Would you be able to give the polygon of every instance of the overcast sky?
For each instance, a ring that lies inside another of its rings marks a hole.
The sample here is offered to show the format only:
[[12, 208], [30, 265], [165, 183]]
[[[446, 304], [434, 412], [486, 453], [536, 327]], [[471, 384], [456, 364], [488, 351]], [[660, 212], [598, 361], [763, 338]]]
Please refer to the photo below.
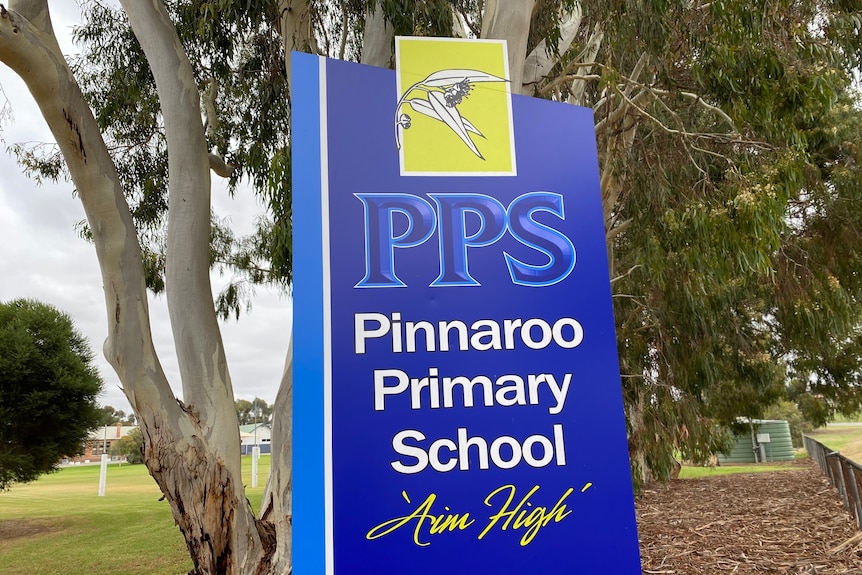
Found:
[[[101, 348], [107, 333], [106, 313], [100, 274], [94, 248], [76, 235], [75, 224], [85, 217], [80, 203], [74, 196], [71, 182], [40, 185], [26, 177], [6, 148], [18, 142], [54, 142], [47, 127], [25, 86], [7, 67], [0, 65], [0, 84], [10, 107], [12, 118], [3, 122], [0, 157], [0, 302], [18, 298], [34, 298], [51, 304], [72, 316], [78, 329], [88, 338], [97, 358], [97, 364], [105, 384], [99, 403], [128, 411], [130, 407], [121, 390], [118, 378], [104, 358]], [[291, 311], [289, 298], [267, 290], [258, 290], [251, 313], [221, 325], [236, 397], [251, 400], [257, 395], [272, 404], [280, 380], [291, 323]], [[180, 394], [179, 377], [164, 296], [150, 296], [150, 306], [153, 335], [161, 361], [176, 392]], [[262, 209], [249, 194], [232, 200], [224, 191], [215, 190], [213, 196], [214, 209], [220, 217], [228, 217], [239, 230], [249, 230]], [[64, 53], [71, 53], [70, 28], [78, 18], [77, 4], [67, 1], [51, 3], [52, 19]]]

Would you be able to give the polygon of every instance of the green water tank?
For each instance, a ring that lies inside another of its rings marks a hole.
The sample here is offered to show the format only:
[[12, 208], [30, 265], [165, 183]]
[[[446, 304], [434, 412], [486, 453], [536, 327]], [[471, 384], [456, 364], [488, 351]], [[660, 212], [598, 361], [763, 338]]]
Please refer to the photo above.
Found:
[[734, 443], [730, 452], [718, 455], [719, 464], [727, 464], [784, 461], [793, 460], [794, 454], [789, 424], [786, 420], [751, 420], [749, 425], [749, 419], [739, 421], [749, 427], [744, 432], [734, 436]]

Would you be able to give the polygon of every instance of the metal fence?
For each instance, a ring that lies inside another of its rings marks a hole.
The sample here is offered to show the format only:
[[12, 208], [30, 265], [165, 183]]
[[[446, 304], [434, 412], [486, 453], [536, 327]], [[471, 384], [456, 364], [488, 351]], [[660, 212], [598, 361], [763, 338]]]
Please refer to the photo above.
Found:
[[860, 486], [862, 486], [862, 466], [845, 457], [838, 452], [830, 449], [819, 442], [803, 434], [803, 444], [808, 454], [818, 465], [838, 491], [847, 510], [855, 520], [860, 530], [862, 530], [862, 502], [860, 502]]

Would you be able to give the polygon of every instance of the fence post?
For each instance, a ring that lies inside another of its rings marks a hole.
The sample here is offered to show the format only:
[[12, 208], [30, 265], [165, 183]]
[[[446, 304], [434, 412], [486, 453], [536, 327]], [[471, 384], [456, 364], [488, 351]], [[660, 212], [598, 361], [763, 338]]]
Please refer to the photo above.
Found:
[[827, 456], [832, 471], [833, 483], [836, 486], [843, 501], [846, 510], [850, 511], [849, 500], [844, 479], [842, 458], [838, 452], [830, 452]]
[[850, 489], [852, 494], [853, 504], [852, 508], [853, 510], [852, 515], [853, 515], [860, 530], [862, 530], [862, 503], [859, 496], [858, 484], [856, 474], [856, 467], [852, 462], [848, 461], [847, 469]]
[[830, 478], [831, 474], [825, 457], [826, 450], [824, 446], [818, 442], [807, 436], [803, 435], [803, 440], [804, 446], [808, 454], [819, 466], [823, 474]]
[[851, 462], [843, 457], [841, 457], [842, 465], [842, 480], [844, 484], [848, 503], [847, 509], [853, 519], [856, 520], [857, 516], [856, 507], [856, 501], [855, 478], [852, 477], [852, 471]]

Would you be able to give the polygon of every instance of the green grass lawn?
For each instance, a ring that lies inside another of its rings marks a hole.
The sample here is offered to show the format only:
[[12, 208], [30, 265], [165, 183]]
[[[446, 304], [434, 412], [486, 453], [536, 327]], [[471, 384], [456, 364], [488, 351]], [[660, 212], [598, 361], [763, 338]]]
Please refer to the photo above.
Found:
[[724, 475], [747, 473], [756, 473], [776, 471], [791, 469], [789, 466], [752, 464], [741, 466], [721, 466], [713, 467], [691, 466], [683, 466], [680, 473], [680, 479], [694, 479]]
[[[0, 493], [0, 570], [5, 575], [178, 575], [187, 573], [192, 567], [181, 534], [174, 524], [169, 505], [166, 501], [159, 501], [161, 493], [143, 465], [109, 465], [105, 497], [98, 497], [99, 465], [66, 468], [45, 476], [30, 484], [13, 486], [11, 490]], [[247, 495], [254, 509], [259, 508], [270, 467], [270, 456], [261, 455], [258, 488], [251, 489], [251, 457], [243, 457], [243, 481], [247, 488]]]

